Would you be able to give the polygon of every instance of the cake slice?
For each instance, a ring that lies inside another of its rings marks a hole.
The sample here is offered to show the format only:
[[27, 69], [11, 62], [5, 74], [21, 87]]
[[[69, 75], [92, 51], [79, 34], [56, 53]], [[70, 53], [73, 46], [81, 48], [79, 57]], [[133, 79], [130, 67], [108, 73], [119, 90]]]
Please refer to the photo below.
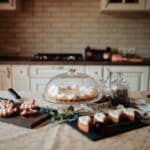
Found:
[[124, 118], [128, 118], [130, 121], [134, 121], [135, 119], [135, 110], [131, 108], [125, 108], [127, 109], [123, 109], [122, 114], [122, 115]]
[[108, 117], [111, 121], [115, 123], [119, 123], [121, 115], [122, 115], [122, 110], [110, 110], [108, 113]]
[[100, 112], [98, 114], [97, 112], [94, 116], [94, 124], [97, 123], [105, 123], [106, 119], [106, 115], [104, 113]]
[[91, 117], [89, 116], [82, 116], [78, 118], [78, 128], [82, 131], [88, 133], [93, 126], [93, 121]]

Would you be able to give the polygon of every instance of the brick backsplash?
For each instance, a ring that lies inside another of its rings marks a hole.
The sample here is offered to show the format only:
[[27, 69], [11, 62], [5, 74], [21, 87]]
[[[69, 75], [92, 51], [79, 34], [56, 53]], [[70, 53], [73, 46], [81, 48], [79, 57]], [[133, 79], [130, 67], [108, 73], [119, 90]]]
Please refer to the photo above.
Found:
[[107, 46], [110, 46], [114, 48], [127, 49], [136, 49], [137, 53], [145, 57], [150, 57], [150, 14], [146, 13], [138, 13], [134, 12], [130, 13], [104, 13], [100, 12], [100, 0], [24, 0], [22, 9], [20, 11], [12, 12], [0, 12], [0, 47], [9, 49], [10, 54], [14, 52], [15, 47], [21, 51], [17, 55], [24, 55], [29, 56], [39, 52], [68, 52], [83, 53], [86, 46], [89, 45], [93, 47], [99, 48], [103, 48]]

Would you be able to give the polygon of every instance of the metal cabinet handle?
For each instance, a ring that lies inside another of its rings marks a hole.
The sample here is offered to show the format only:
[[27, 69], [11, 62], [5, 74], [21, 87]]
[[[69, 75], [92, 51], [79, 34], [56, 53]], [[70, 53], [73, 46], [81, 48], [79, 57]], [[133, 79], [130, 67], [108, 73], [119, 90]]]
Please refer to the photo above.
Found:
[[11, 74], [11, 71], [9, 67], [7, 67], [7, 78], [10, 78]]

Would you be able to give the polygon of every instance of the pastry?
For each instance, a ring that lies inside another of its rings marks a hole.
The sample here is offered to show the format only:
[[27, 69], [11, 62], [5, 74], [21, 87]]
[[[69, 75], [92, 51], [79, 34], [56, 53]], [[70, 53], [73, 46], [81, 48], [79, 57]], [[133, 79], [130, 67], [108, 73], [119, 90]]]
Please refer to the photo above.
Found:
[[78, 128], [82, 131], [88, 133], [93, 126], [93, 121], [91, 117], [89, 116], [82, 116], [78, 118]]
[[94, 124], [97, 123], [105, 123], [106, 119], [106, 115], [104, 113], [100, 112], [98, 114], [97, 112], [94, 116]]
[[37, 114], [38, 112], [37, 108], [36, 110], [37, 107], [35, 103], [35, 101], [34, 99], [31, 103], [25, 102], [21, 104], [20, 109], [20, 115], [22, 116], [26, 116], [26, 117]]
[[130, 121], [134, 121], [135, 119], [135, 110], [131, 108], [125, 108], [127, 109], [123, 109], [122, 114], [122, 115], [124, 118], [128, 118]]
[[34, 99], [31, 103], [25, 102], [21, 104], [20, 109], [20, 110], [29, 109], [33, 109], [37, 107], [35, 104], [35, 100]]
[[108, 113], [108, 119], [112, 121], [114, 123], [119, 123], [122, 113], [122, 110], [110, 110]]
[[126, 108], [122, 105], [118, 105], [117, 108], [118, 110], [122, 111], [121, 118], [124, 119], [129, 119], [130, 121], [134, 121], [135, 119], [135, 109], [131, 108]]
[[38, 114], [38, 110], [36, 109], [24, 109], [26, 110], [22, 110], [20, 114], [22, 116], [28, 117], [29, 116]]
[[9, 117], [15, 113], [17, 112], [17, 108], [12, 108], [14, 109], [8, 108], [3, 109], [5, 108], [1, 109], [0, 110], [0, 117], [5, 117], [3, 118]]
[[0, 109], [5, 108], [13, 108], [14, 106], [14, 102], [9, 100], [5, 101], [0, 101]]
[[13, 102], [9, 100], [5, 101], [0, 101], [0, 117], [5, 117], [3, 118], [9, 117], [15, 113], [17, 112], [17, 108], [14, 107], [14, 102]]

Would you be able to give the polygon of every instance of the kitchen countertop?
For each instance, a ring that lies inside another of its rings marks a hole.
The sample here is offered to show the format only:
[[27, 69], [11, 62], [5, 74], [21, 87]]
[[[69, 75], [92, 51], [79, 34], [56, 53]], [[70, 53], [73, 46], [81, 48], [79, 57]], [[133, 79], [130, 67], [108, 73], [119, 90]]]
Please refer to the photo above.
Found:
[[99, 61], [77, 61], [73, 62], [63, 61], [35, 61], [31, 59], [33, 58], [29, 57], [13, 57], [9, 59], [0, 59], [0, 65], [11, 65], [9, 64], [18, 65], [123, 65], [140, 66], [150, 66], [150, 59], [148, 58], [144, 60], [144, 61], [140, 63], [136, 62], [115, 62]]
[[[142, 128], [128, 132], [112, 137], [95, 142], [91, 142], [86, 138], [70, 127], [65, 124], [57, 125], [53, 125], [49, 124], [41, 128], [30, 130], [32, 129], [27, 129], [0, 122], [0, 149], [3, 150], [11, 150], [9, 149], [15, 150], [19, 149], [24, 150], [68, 150], [80, 150], [84, 149], [89, 150], [100, 150], [98, 149], [107, 150], [141, 150], [148, 150], [150, 147], [150, 141], [149, 143], [150, 135], [150, 126]], [[50, 104], [48, 103], [42, 99], [41, 95], [36, 93], [29, 93], [21, 92], [18, 94], [20, 94], [27, 100], [32, 100], [33, 98], [36, 99], [38, 104], [41, 105], [46, 105]], [[146, 91], [142, 93], [138, 92], [132, 95], [137, 95], [144, 98], [147, 94], [150, 94], [150, 91]], [[4, 97], [8, 97], [10, 96], [8, 92], [4, 91], [0, 91], [0, 95]]]

